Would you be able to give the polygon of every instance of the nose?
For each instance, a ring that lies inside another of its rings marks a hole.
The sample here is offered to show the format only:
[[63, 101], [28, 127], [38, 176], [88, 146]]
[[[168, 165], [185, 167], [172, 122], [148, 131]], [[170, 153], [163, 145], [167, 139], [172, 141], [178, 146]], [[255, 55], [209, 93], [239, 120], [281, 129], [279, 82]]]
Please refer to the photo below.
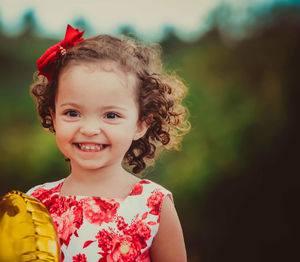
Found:
[[94, 120], [95, 121], [85, 121], [82, 126], [81, 125], [80, 131], [83, 135], [90, 136], [92, 136], [100, 134], [101, 132], [100, 126], [98, 122]]

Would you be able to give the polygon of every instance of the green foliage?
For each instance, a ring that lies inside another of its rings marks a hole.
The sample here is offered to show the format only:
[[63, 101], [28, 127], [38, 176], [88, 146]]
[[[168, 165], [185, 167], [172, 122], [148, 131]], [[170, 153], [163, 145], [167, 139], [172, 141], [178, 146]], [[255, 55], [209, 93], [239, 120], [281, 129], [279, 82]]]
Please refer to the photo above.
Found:
[[[251, 150], [244, 147], [249, 130], [256, 128], [255, 132], [263, 134], [263, 139], [256, 138], [260, 148], [267, 147], [280, 132], [284, 125], [285, 113], [282, 107], [282, 98], [283, 86], [279, 85], [283, 75], [281, 61], [277, 60], [279, 56], [271, 58], [276, 60], [271, 65], [268, 57], [264, 53], [268, 48], [268, 42], [264, 43], [264, 38], [255, 38], [244, 41], [233, 47], [225, 44], [217, 29], [214, 29], [196, 42], [187, 45], [175, 53], [167, 62], [169, 69], [177, 70], [177, 74], [182, 77], [190, 88], [186, 103], [190, 110], [192, 127], [190, 134], [185, 138], [183, 152], [170, 154], [164, 158], [169, 165], [161, 165], [164, 181], [177, 191], [185, 191], [192, 198], [207, 182], [215, 180], [215, 176], [233, 171], [243, 167]], [[282, 47], [278, 52], [284, 57], [288, 51]], [[266, 133], [266, 125], [272, 128]], [[255, 45], [260, 45], [261, 50], [257, 50]], [[280, 48], [279, 41], [275, 48]], [[261, 60], [258, 64], [255, 59]]]

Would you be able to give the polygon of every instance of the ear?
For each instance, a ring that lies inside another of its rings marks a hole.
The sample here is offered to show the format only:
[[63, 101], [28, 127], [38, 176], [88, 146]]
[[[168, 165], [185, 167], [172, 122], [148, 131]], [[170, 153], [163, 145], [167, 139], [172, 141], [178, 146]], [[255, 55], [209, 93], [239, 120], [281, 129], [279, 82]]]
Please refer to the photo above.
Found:
[[50, 108], [49, 107], [50, 114], [51, 116], [54, 129], [55, 130], [56, 123], [55, 112]]
[[133, 139], [133, 140], [137, 140], [142, 137], [144, 136], [148, 129], [148, 123], [147, 125], [146, 121], [138, 121], [137, 126], [137, 127], [134, 138]]

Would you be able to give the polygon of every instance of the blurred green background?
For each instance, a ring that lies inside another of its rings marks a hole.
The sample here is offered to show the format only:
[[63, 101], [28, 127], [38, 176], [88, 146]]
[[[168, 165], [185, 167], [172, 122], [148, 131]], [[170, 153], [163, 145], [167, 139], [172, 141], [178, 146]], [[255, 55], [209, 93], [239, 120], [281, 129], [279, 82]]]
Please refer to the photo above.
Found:
[[[299, 261], [299, 225], [300, 217], [297, 211], [300, 185], [299, 172], [299, 131], [300, 91], [299, 86], [300, 52], [300, 8], [296, 1], [294, 3], [275, 5], [262, 11], [236, 31], [230, 31], [225, 19], [229, 14], [226, 6], [221, 6], [212, 13], [209, 20], [209, 30], [193, 40], [183, 41], [170, 26], [160, 42], [163, 48], [163, 59], [167, 68], [176, 71], [184, 80], [190, 91], [185, 102], [190, 110], [191, 131], [184, 139], [182, 151], [165, 153], [160, 156], [155, 166], [146, 173], [147, 178], [157, 181], [172, 191], [184, 232], [189, 262]], [[69, 171], [63, 157], [56, 147], [53, 134], [44, 131], [38, 121], [34, 103], [30, 97], [29, 90], [37, 59], [48, 47], [56, 43], [57, 39], [42, 38], [34, 34], [35, 24], [30, 12], [25, 15], [23, 31], [18, 36], [7, 36], [0, 27], [0, 120], [0, 170], [1, 174], [0, 195], [14, 189], [26, 191], [34, 185], [59, 179], [67, 175]], [[123, 27], [121, 31], [125, 34], [134, 35], [132, 27]]]

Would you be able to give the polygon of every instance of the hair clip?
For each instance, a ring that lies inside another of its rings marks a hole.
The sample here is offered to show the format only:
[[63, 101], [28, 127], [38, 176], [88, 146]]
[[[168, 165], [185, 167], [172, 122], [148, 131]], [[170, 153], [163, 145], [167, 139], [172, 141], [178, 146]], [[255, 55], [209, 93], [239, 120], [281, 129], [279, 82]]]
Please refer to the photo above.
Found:
[[66, 53], [66, 49], [61, 46], [60, 47], [60, 52], [61, 56], [64, 56]]
[[66, 54], [67, 50], [85, 39], [82, 38], [85, 30], [84, 29], [81, 33], [78, 29], [74, 29], [72, 26], [68, 25], [64, 39], [59, 43], [47, 49], [45, 53], [37, 60], [37, 67], [39, 72], [38, 75], [42, 75], [46, 77], [48, 80], [48, 82], [51, 82], [54, 72], [55, 69], [54, 62], [55, 61]]

